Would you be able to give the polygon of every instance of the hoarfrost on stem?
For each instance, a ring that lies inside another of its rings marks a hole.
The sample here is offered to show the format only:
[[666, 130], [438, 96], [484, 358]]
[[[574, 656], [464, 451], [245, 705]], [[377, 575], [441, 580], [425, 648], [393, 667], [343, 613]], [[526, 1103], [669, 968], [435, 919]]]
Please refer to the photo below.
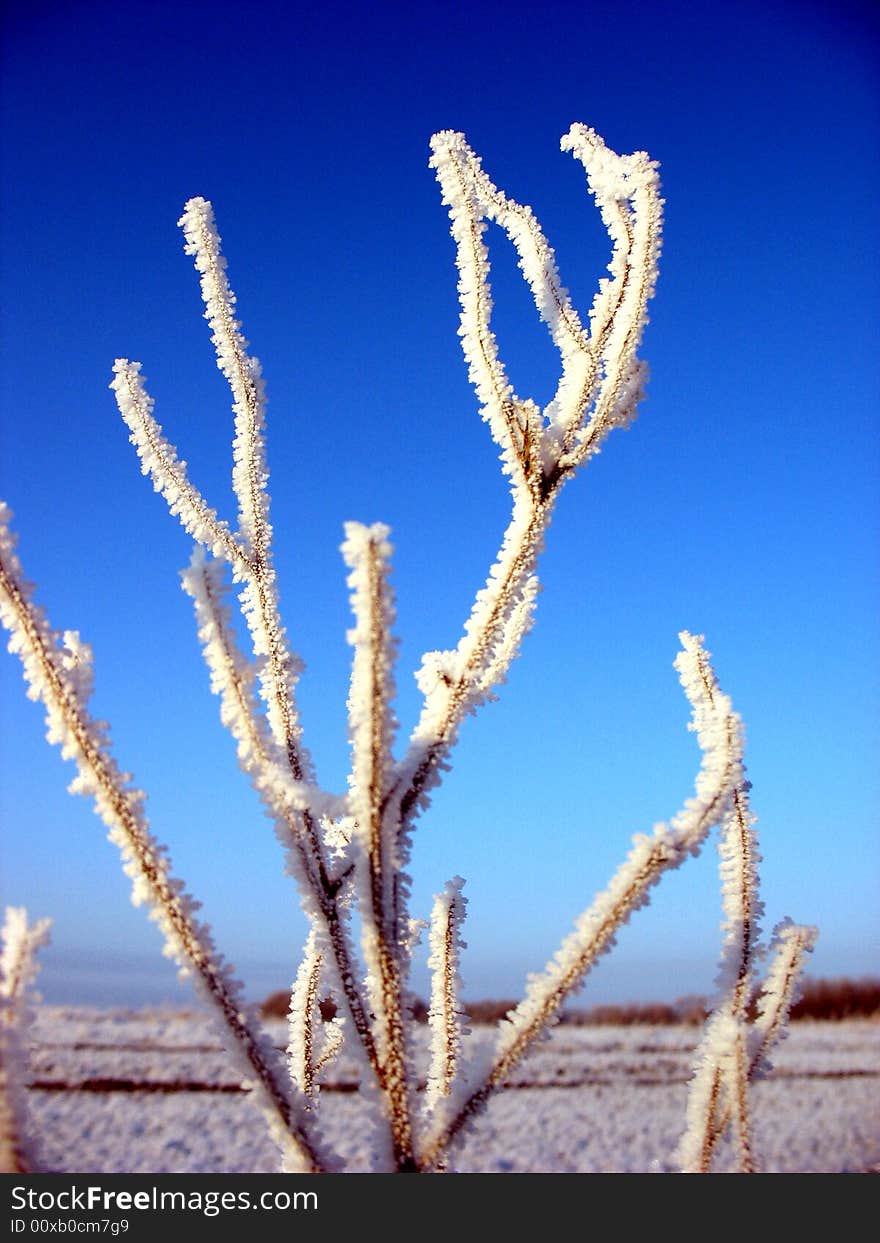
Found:
[[40, 1000], [32, 987], [38, 971], [37, 951], [49, 943], [51, 920], [44, 918], [30, 925], [25, 908], [7, 907], [0, 937], [0, 1173], [35, 1172], [40, 1166], [30, 1131], [25, 1085], [28, 1067], [28, 1041], [34, 1017], [34, 1005]]
[[[348, 702], [351, 771], [344, 795], [320, 787], [304, 739], [295, 690], [304, 665], [288, 643], [274, 566], [265, 436], [266, 394], [261, 367], [243, 334], [212, 207], [204, 198], [189, 199], [179, 222], [197, 272], [216, 359], [233, 397], [232, 480], [238, 514], [231, 524], [202, 496], [156, 419], [139, 362], [116, 359], [111, 387], [145, 473], [197, 546], [182, 582], [194, 604], [197, 631], [222, 719], [280, 843], [310, 926], [300, 967], [293, 973], [286, 1066], [271, 1045], [146, 819], [143, 795], [115, 762], [107, 729], [91, 717], [92, 653], [76, 632], [55, 633], [21, 574], [5, 506], [0, 509], [0, 614], [23, 665], [29, 695], [45, 704], [49, 737], [78, 768], [72, 789], [93, 798], [133, 882], [133, 900], [147, 904], [173, 955], [206, 999], [276, 1138], [285, 1170], [325, 1171], [341, 1166], [320, 1135], [319, 1074], [345, 1041], [355, 1055], [374, 1126], [372, 1169], [427, 1172], [448, 1167], [457, 1140], [548, 1026], [664, 872], [699, 850], [712, 826], [722, 823], [724, 935], [720, 1002], [700, 1051], [683, 1151], [685, 1164], [708, 1168], [717, 1141], [733, 1118], [742, 1153], [750, 1152], [747, 1085], [783, 1028], [814, 932], [786, 922], [779, 929], [755, 1024], [746, 1022], [758, 927], [757, 852], [744, 777], [742, 724], [717, 682], [702, 640], [683, 631], [677, 666], [703, 758], [693, 795], [670, 821], [634, 838], [630, 853], [498, 1030], [494, 1045], [483, 1059], [470, 1053], [461, 999], [463, 879], [455, 876], [436, 897], [429, 928], [431, 1062], [421, 1107], [413, 1053], [410, 969], [423, 922], [409, 914], [411, 837], [441, 778], [466, 716], [494, 697], [533, 622], [540, 587], [537, 565], [560, 490], [618, 428], [628, 425], [644, 392], [645, 368], [637, 354], [656, 282], [663, 209], [656, 163], [643, 152], [618, 156], [591, 128], [575, 123], [560, 143], [581, 165], [611, 242], [611, 258], [584, 322], [563, 284], [553, 250], [533, 212], [497, 188], [462, 134], [447, 130], [433, 135], [431, 160], [449, 215], [459, 277], [460, 336], [468, 372], [511, 488], [511, 517], [454, 649], [424, 653], [417, 675], [422, 711], [401, 756], [395, 756], [394, 669], [397, 658], [388, 527], [347, 523], [342, 548], [351, 587], [353, 664]], [[561, 361], [554, 397], [545, 407], [515, 393], [493, 331], [488, 224], [504, 230]], [[235, 631], [227, 573], [234, 585], [251, 649], [245, 653]], [[318, 998], [327, 991], [341, 1010], [338, 1019], [322, 1023]]]

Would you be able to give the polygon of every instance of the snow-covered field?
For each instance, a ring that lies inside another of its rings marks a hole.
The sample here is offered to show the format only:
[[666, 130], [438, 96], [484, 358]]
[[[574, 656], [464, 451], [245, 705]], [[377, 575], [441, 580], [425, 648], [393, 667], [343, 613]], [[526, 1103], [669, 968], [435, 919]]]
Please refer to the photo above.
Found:
[[[42, 1008], [38, 1014], [29, 1103], [43, 1169], [64, 1172], [271, 1172], [277, 1169], [276, 1153], [259, 1114], [241, 1090], [207, 1018], [191, 1013]], [[453, 1168], [462, 1171], [667, 1171], [683, 1124], [688, 1076], [697, 1028], [635, 1027], [560, 1028], [532, 1054], [457, 1151]], [[880, 1024], [855, 1019], [844, 1023], [799, 1023], [776, 1053], [774, 1074], [754, 1087], [755, 1132], [764, 1171], [857, 1172], [880, 1168]], [[328, 1140], [347, 1157], [351, 1169], [362, 1168], [369, 1141], [368, 1119], [359, 1097], [353, 1067], [343, 1056], [329, 1071], [320, 1102]], [[278, 1045], [284, 1044], [284, 1024], [269, 1024]], [[472, 1040], [491, 1040], [490, 1030], [477, 1028]]]

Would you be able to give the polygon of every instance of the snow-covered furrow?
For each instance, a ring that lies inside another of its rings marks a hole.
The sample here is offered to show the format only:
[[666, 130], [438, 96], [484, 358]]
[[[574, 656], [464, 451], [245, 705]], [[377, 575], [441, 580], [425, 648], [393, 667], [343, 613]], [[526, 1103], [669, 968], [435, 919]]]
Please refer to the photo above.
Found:
[[[272, 1171], [277, 1168], [276, 1150], [203, 1015], [182, 1013], [65, 1010], [44, 1007], [38, 1015], [31, 1069], [30, 1107], [44, 1169], [96, 1172]], [[561, 1028], [536, 1048], [455, 1153], [454, 1167], [463, 1171], [667, 1171], [683, 1125], [687, 1086], [696, 1034], [694, 1028]], [[755, 1134], [763, 1168], [769, 1171], [844, 1172], [868, 1169], [880, 1163], [880, 1023], [855, 1021], [834, 1024], [799, 1023], [776, 1053], [774, 1074], [754, 1087]], [[331, 1070], [319, 1105], [327, 1138], [355, 1169], [367, 1163], [370, 1130], [352, 1065], [343, 1057]], [[490, 1029], [477, 1028], [470, 1040], [479, 1045], [494, 1038]], [[279, 1047], [285, 1038], [283, 1023], [270, 1027]], [[427, 1033], [420, 1032], [420, 1056], [427, 1057]]]

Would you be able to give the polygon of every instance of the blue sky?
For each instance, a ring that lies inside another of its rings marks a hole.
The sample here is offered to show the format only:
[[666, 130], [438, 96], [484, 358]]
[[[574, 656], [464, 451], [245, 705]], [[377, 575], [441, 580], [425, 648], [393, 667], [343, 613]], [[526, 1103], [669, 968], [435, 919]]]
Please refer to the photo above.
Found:
[[[268, 379], [271, 486], [285, 624], [308, 667], [299, 692], [307, 739], [328, 786], [345, 786], [349, 609], [339, 545], [347, 518], [392, 525], [401, 645], [399, 713], [405, 734], [419, 708], [412, 673], [423, 650], [453, 645], [507, 519], [507, 494], [458, 349], [453, 243], [428, 160], [428, 137], [439, 128], [463, 129], [494, 180], [541, 219], [577, 306], [587, 310], [609, 249], [579, 168], [557, 145], [574, 119], [593, 125], [616, 150], [646, 149], [660, 161], [667, 211], [660, 279], [643, 348], [653, 378], [639, 416], [563, 494], [548, 541], [537, 622], [498, 702], [467, 723], [451, 771], [416, 836], [414, 906], [427, 915], [432, 895], [455, 872], [468, 878], [467, 992], [515, 997], [619, 863], [633, 834], [671, 815], [690, 792], [699, 759], [672, 664], [680, 628], [706, 633], [721, 681], [746, 720], [769, 927], [785, 914], [821, 927], [812, 973], [862, 975], [876, 970], [878, 938], [878, 302], [878, 24], [875, 6], [848, 2], [614, 3], [352, 5], [105, 3], [7, 5], [3, 77], [3, 339], [0, 492], [16, 511], [23, 560], [56, 627], [79, 629], [97, 653], [96, 713], [111, 722], [118, 757], [148, 792], [151, 821], [255, 997], [290, 980], [305, 928], [275, 845], [220, 725], [177, 574], [189, 559], [189, 541], [141, 475], [108, 387], [114, 357], [141, 359], [162, 424], [211, 502], [231, 517], [229, 402], [202, 319], [197, 280], [174, 223], [191, 195], [213, 200], [245, 329]], [[3, 898], [56, 921], [41, 983], [47, 999], [151, 1001], [183, 995], [89, 805], [64, 793], [72, 773], [44, 743], [41, 711], [25, 699], [16, 661], [0, 661]], [[692, 994], [710, 988], [720, 939], [715, 848], [664, 880], [581, 995], [583, 1003]], [[498, 339], [517, 389], [545, 402], [555, 387], [557, 360], [501, 234], [491, 238]]]

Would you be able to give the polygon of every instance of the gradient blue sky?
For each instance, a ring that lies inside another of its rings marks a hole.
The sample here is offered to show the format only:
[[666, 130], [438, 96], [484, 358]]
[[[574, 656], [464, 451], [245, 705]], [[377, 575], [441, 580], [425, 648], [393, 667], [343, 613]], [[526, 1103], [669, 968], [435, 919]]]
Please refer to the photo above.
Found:
[[[228, 400], [202, 317], [196, 277], [175, 225], [185, 199], [198, 193], [213, 200], [244, 325], [268, 378], [271, 485], [285, 623], [308, 668], [300, 689], [306, 734], [325, 784], [342, 789], [346, 777], [347, 593], [338, 547], [346, 518], [392, 524], [402, 646], [399, 715], [407, 730], [419, 706], [411, 674], [423, 650], [453, 644], [506, 521], [507, 495], [459, 353], [452, 239], [427, 156], [432, 131], [463, 129], [499, 185], [537, 210], [578, 307], [587, 310], [609, 248], [579, 168], [557, 145], [573, 119], [593, 125], [616, 150], [646, 149], [661, 162], [667, 217], [660, 281], [643, 350], [653, 377], [639, 416], [562, 496], [544, 559], [538, 621], [499, 701], [466, 724], [454, 766], [418, 833], [413, 865], [417, 914], [454, 872], [468, 878], [468, 993], [514, 997], [621, 860], [631, 834], [671, 815], [690, 792], [699, 758], [672, 665], [680, 628], [706, 633], [722, 682], [745, 717], [769, 926], [785, 914], [821, 927], [812, 973], [862, 975], [876, 969], [878, 937], [878, 264], [878, 19], [874, 4], [750, 0], [703, 6], [675, 2], [374, 4], [40, 3], [7, 5], [3, 75], [3, 383], [1, 491], [16, 512], [23, 560], [56, 627], [78, 628], [97, 652], [96, 713], [111, 722], [119, 760], [148, 792], [151, 821], [255, 997], [288, 982], [305, 928], [276, 846], [219, 723], [178, 576], [190, 543], [142, 476], [107, 386], [115, 356], [142, 359], [162, 424], [210, 500], [230, 516]], [[88, 804], [64, 793], [72, 772], [43, 741], [42, 712], [25, 700], [17, 661], [2, 658], [2, 897], [56, 920], [42, 982], [47, 999], [149, 1001], [183, 996]], [[715, 850], [711, 847], [661, 884], [581, 995], [582, 1002], [676, 996], [710, 988], [720, 936]], [[501, 234], [492, 234], [497, 332], [517, 389], [545, 401], [555, 387], [556, 358]]]

